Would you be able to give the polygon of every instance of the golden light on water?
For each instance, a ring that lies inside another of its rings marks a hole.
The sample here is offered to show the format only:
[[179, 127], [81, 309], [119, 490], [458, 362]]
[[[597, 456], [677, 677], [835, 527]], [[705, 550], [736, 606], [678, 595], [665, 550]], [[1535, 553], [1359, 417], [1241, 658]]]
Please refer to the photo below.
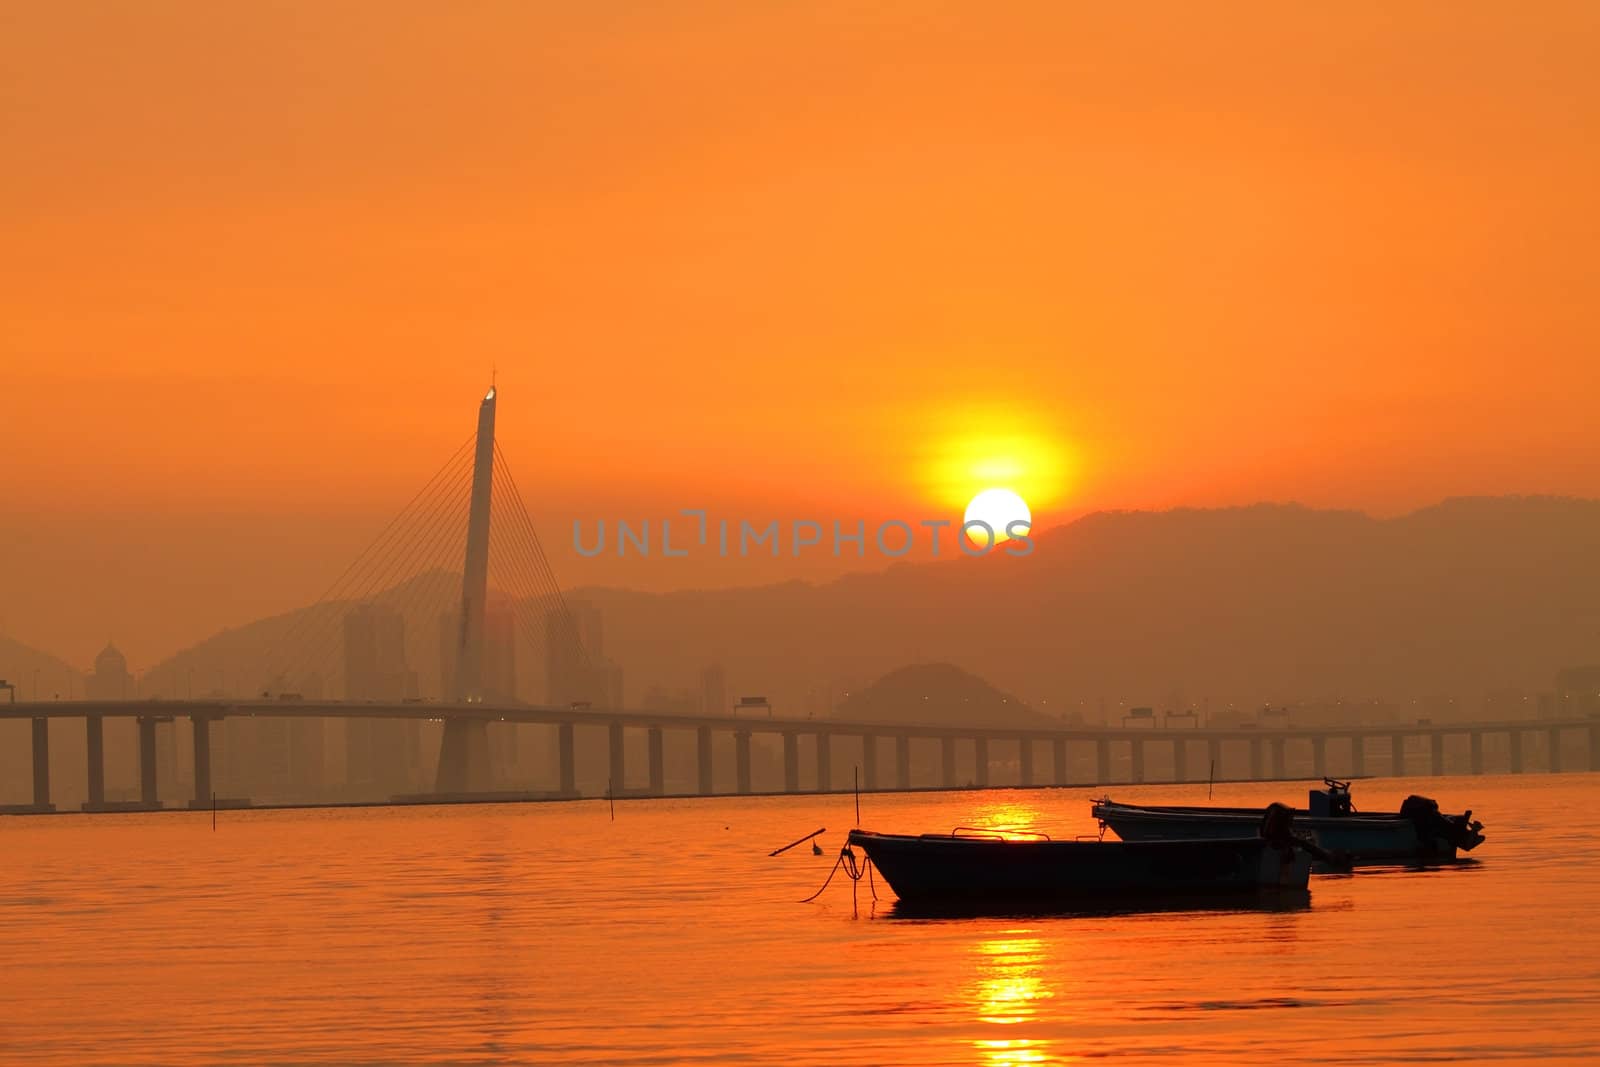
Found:
[[[1016, 803], [1001, 803], [981, 807], [971, 818], [971, 825], [976, 828], [988, 829], [1003, 833], [1010, 831], [1033, 831], [1039, 826], [1041, 818], [1040, 810], [1028, 804]], [[1018, 836], [1034, 836], [1030, 834], [1018, 834]]]
[[[1010, 1027], [1039, 1020], [1045, 1005], [1054, 998], [1055, 992], [1044, 980], [1047, 956], [1043, 941], [1018, 930], [1016, 935], [980, 941], [972, 948], [978, 959], [979, 978], [971, 994], [980, 1023]], [[1030, 1038], [1007, 1036], [979, 1038], [972, 1043], [982, 1063], [1000, 1065], [1039, 1063], [1055, 1057], [1047, 1055], [1049, 1042]]]
[[[1030, 1064], [1047, 1062], [1046, 1042], [1034, 1040], [980, 1040], [973, 1043], [985, 1064], [1000, 1065]], [[1056, 1057], [1052, 1056], [1047, 1058], [1051, 1062], [1059, 1062]]]

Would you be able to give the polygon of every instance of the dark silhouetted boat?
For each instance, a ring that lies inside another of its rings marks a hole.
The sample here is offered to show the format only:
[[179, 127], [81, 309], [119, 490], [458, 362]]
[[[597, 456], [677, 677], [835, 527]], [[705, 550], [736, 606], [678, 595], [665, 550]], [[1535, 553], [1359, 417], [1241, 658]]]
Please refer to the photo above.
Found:
[[1176, 899], [1306, 890], [1311, 860], [1303, 845], [1284, 834], [1273, 842], [1258, 836], [1250, 839], [1131, 842], [1095, 840], [1053, 841], [1042, 835], [1017, 837], [994, 832], [959, 829], [951, 834], [898, 835], [852, 829], [847, 842], [862, 849], [902, 901], [916, 903], [961, 901], [989, 906], [1014, 906], [1020, 902], [1056, 907], [1091, 900]]
[[[1324, 788], [1310, 790], [1309, 811], [1295, 813], [1294, 830], [1310, 836], [1320, 848], [1349, 864], [1367, 864], [1454, 860], [1458, 851], [1470, 851], [1483, 842], [1482, 823], [1472, 819], [1470, 809], [1461, 815], [1444, 815], [1435, 800], [1415, 795], [1408, 797], [1398, 813], [1361, 813], [1354, 810], [1348, 783], [1326, 778]], [[1108, 798], [1093, 803], [1092, 815], [1126, 842], [1238, 839], [1255, 837], [1265, 812], [1259, 808], [1188, 806], [1149, 806], [1117, 803]]]

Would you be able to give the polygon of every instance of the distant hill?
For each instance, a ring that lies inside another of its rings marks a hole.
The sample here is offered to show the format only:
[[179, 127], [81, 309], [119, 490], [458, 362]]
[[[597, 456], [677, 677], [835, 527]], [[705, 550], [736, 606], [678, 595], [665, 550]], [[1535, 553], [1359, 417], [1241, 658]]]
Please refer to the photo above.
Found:
[[[236, 697], [294, 690], [308, 697], [343, 697], [343, 618], [353, 604], [345, 601], [330, 601], [223, 630], [190, 648], [179, 651], [144, 672], [141, 694], [169, 698], [199, 697], [219, 691]], [[376, 594], [372, 600], [401, 612], [406, 620], [407, 658], [428, 693], [437, 690], [439, 614], [459, 601], [460, 575], [442, 571], [427, 571]]]
[[[20, 701], [28, 701], [36, 698], [44, 700], [84, 696], [83, 673], [57, 657], [0, 634], [0, 678], [16, 685], [15, 698]], [[0, 699], [9, 700], [12, 694], [7, 694]]]
[[[1097, 513], [1039, 534], [1032, 556], [999, 555], [895, 566], [818, 585], [798, 581], [752, 588], [651, 593], [586, 587], [568, 595], [601, 608], [606, 655], [623, 666], [626, 700], [636, 703], [650, 686], [698, 693], [700, 669], [715, 662], [726, 670], [729, 698], [755, 692], [770, 697], [779, 714], [826, 715], [908, 664], [945, 665], [987, 680], [1036, 715], [1115, 719], [1129, 705], [1211, 704], [1213, 709], [1313, 699], [1416, 701], [1419, 715], [1477, 714], [1486, 693], [1548, 690], [1560, 668], [1600, 659], [1600, 501], [1537, 497], [1455, 499], [1394, 519], [1276, 504], [1224, 509]], [[268, 647], [288, 648], [287, 660], [318, 665], [328, 695], [339, 695], [339, 639], [333, 627], [345, 606], [323, 605], [227, 630], [147, 671], [143, 693], [175, 696], [218, 688], [242, 693], [263, 685]], [[437, 669], [437, 613], [458, 594], [458, 576], [433, 571], [379, 595], [406, 612], [412, 655], [426, 693]], [[524, 695], [537, 698], [538, 648], [518, 650]], [[933, 697], [937, 688], [927, 673], [909, 675], [903, 695]]]
[[759, 588], [650, 594], [611, 589], [577, 589], [604, 612], [607, 654], [624, 665], [630, 694], [646, 681], [690, 688], [701, 664], [723, 662], [731, 688], [762, 693], [796, 711], [826, 707], [824, 695], [857, 688], [906, 663], [945, 661], [991, 680], [1049, 716], [1075, 712], [1094, 722], [1128, 705], [1239, 704], [1315, 699], [1416, 701], [1431, 714], [1476, 713], [1487, 692], [1549, 689], [1559, 668], [1600, 658], [1600, 501], [1513, 497], [1456, 499], [1393, 519], [1285, 505], [1094, 514], [1038, 535], [1035, 553], [897, 566], [820, 585], [790, 583]]
[[1038, 713], [1013, 696], [996, 689], [982, 679], [948, 662], [906, 666], [892, 671], [861, 690], [851, 693], [834, 708], [833, 716], [842, 720], [929, 725], [963, 725], [979, 722], [991, 725], [1022, 728], [1058, 725], [1051, 719]]

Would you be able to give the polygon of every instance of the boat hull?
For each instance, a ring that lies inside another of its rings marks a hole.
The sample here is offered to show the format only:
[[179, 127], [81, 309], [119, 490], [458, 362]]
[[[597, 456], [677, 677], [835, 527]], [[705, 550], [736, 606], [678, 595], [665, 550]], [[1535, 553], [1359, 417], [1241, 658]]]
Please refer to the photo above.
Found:
[[1309, 881], [1310, 859], [1299, 849], [1280, 849], [1259, 838], [1247, 840], [1149, 842], [1014, 840], [981, 837], [892, 835], [853, 830], [848, 843], [861, 847], [902, 901], [979, 899], [1063, 902], [1128, 898], [1190, 897], [1217, 894], [1258, 894], [1263, 891], [1304, 891]]
[[[1297, 811], [1294, 820], [1295, 833], [1309, 835], [1320, 848], [1354, 863], [1391, 863], [1422, 859], [1436, 861], [1456, 858], [1456, 846], [1441, 836], [1423, 840], [1413, 822], [1397, 815], [1356, 815], [1313, 817]], [[1124, 841], [1135, 842], [1228, 839], [1247, 839], [1258, 835], [1263, 813], [1256, 809], [1149, 807], [1100, 802], [1095, 805], [1092, 813]]]

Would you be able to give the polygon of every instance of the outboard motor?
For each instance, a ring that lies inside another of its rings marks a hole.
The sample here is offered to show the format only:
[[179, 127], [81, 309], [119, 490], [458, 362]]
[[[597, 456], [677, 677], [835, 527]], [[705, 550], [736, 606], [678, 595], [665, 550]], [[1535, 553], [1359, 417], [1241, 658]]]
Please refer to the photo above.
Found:
[[1284, 850], [1292, 848], [1295, 842], [1293, 831], [1294, 810], [1288, 806], [1274, 801], [1265, 808], [1262, 822], [1259, 828], [1259, 836], [1275, 847]]
[[1308, 813], [1314, 817], [1336, 817], [1347, 816], [1355, 812], [1350, 793], [1350, 783], [1329, 778], [1324, 778], [1324, 788], [1311, 790], [1309, 794]]
[[1347, 859], [1342, 855], [1327, 852], [1309, 838], [1297, 834], [1294, 827], [1295, 810], [1281, 803], [1275, 802], [1268, 805], [1264, 812], [1258, 833], [1267, 843], [1279, 851], [1285, 862], [1291, 858], [1293, 850], [1298, 848], [1334, 870], [1349, 870]]
[[1401, 805], [1399, 815], [1413, 823], [1423, 851], [1433, 851], [1433, 841], [1442, 839], [1455, 848], [1464, 851], [1470, 851], [1484, 840], [1481, 822], [1472, 820], [1470, 809], [1460, 816], [1448, 816], [1441, 813], [1436, 800], [1418, 795], [1410, 795]]

